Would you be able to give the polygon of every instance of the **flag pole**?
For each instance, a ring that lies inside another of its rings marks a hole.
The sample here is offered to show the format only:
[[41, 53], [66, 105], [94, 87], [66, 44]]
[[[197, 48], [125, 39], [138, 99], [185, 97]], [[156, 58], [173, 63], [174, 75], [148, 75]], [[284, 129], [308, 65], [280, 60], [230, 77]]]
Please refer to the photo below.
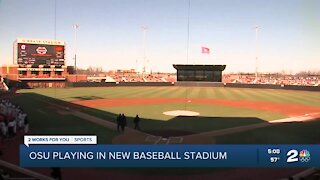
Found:
[[211, 60], [211, 52], [209, 52], [208, 59], [208, 64]]
[[208, 64], [210, 62], [211, 56], [211, 49], [209, 48], [208, 56], [207, 60], [208, 58]]

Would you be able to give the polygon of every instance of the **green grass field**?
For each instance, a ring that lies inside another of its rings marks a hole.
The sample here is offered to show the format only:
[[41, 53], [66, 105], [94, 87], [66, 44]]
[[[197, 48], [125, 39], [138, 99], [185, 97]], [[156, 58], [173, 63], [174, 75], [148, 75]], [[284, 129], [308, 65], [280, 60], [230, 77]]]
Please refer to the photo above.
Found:
[[66, 101], [79, 100], [78, 97], [93, 96], [103, 98], [186, 98], [186, 89], [188, 98], [199, 98], [220, 99], [243, 100], [274, 102], [289, 103], [314, 106], [320, 106], [320, 92], [299, 91], [283, 90], [259, 89], [230, 88], [216, 88], [194, 87], [190, 87], [186, 88], [182, 87], [116, 87], [112, 88], [82, 88], [50, 89], [38, 89], [20, 90], [21, 93], [31, 92], [50, 97]]
[[245, 132], [228, 135], [218, 137], [216, 140], [217, 143], [222, 144], [320, 144], [320, 131], [316, 130], [320, 127], [320, 118], [316, 121], [300, 123], [290, 123], [276, 126], [253, 130]]
[[[31, 127], [34, 133], [45, 134], [98, 134], [99, 143], [110, 143], [112, 138], [117, 134], [114, 130], [107, 129], [70, 115], [62, 115], [49, 108], [46, 107], [45, 102], [58, 100], [65, 101], [71, 101], [87, 99], [94, 99], [135, 98], [191, 98], [239, 100], [244, 100], [262, 102], [270, 102], [294, 104], [304, 106], [320, 107], [320, 92], [295, 91], [281, 90], [255, 89], [219, 88], [212, 88], [194, 87], [190, 88], [180, 87], [114, 87], [110, 88], [77, 88], [55, 89], [37, 89], [19, 90], [20, 95], [13, 100], [22, 106], [29, 115]], [[155, 130], [178, 130], [196, 133], [251, 124], [277, 119], [286, 118], [286, 114], [265, 111], [261, 110], [236, 107], [213, 105], [199, 104], [172, 103], [168, 104], [134, 105], [108, 107], [88, 108], [81, 111], [104, 119], [110, 121], [114, 121], [117, 113], [125, 113], [128, 117], [129, 126], [133, 126], [132, 119], [137, 113], [143, 118], [141, 123], [142, 129], [149, 132]], [[303, 142], [303, 137], [296, 138], [298, 131], [306, 133], [310, 143], [315, 142], [316, 137], [320, 135], [309, 130], [316, 126], [320, 125], [316, 124], [300, 126], [300, 124], [291, 124], [256, 130], [227, 136], [219, 137], [215, 142], [222, 143], [273, 143], [274, 137], [280, 136], [284, 133], [289, 132], [288, 134], [281, 136], [285, 138], [276, 142], [283, 143], [289, 143], [295, 141]], [[177, 110], [178, 109], [183, 109], [195, 111], [200, 113], [200, 117], [174, 117], [163, 115], [163, 111]], [[272, 134], [275, 136], [268, 136]]]

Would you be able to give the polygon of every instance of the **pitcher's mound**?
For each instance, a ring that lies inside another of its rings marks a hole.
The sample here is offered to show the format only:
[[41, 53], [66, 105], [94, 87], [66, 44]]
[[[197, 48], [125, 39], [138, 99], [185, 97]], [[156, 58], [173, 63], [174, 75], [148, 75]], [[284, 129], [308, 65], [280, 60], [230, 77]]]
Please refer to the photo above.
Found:
[[200, 115], [200, 113], [192, 111], [180, 110], [176, 110], [172, 111], [168, 111], [162, 113], [165, 115], [174, 116], [196, 116]]

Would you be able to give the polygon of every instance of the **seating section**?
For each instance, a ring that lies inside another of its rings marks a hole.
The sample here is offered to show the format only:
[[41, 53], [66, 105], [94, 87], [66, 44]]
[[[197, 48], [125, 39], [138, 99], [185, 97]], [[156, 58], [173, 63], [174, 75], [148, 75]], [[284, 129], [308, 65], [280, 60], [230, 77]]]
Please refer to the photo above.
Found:
[[223, 76], [223, 82], [226, 83], [232, 83], [253, 84], [265, 84], [284, 85], [288, 85], [309, 86], [320, 86], [320, 75], [310, 75], [306, 76], [294, 75], [282, 75], [276, 74], [272, 75], [270, 74], [260, 75], [256, 77], [254, 74], [227, 74]]
[[176, 76], [175, 74], [163, 73], [145, 74], [137, 73], [134, 72], [130, 73], [119, 73], [109, 74], [108, 76], [114, 80], [116, 82], [176, 82]]

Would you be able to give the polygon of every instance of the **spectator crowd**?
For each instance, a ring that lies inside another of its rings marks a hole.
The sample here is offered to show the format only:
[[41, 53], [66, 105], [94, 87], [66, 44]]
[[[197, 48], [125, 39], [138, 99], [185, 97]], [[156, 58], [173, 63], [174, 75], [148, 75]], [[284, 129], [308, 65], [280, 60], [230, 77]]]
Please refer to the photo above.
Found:
[[149, 73], [143, 74], [135, 72], [114, 72], [112, 73], [108, 73], [107, 76], [112, 79], [113, 82], [176, 82], [176, 75], [171, 73], [153, 73], [147, 74]]
[[223, 82], [228, 83], [232, 83], [253, 84], [265, 84], [284, 85], [288, 85], [307, 86], [320, 86], [320, 75], [309, 76], [291, 75], [278, 75], [266, 74], [257, 76], [257, 77], [253, 74], [227, 74], [223, 76], [225, 77], [224, 78]]
[[22, 109], [20, 106], [14, 104], [8, 100], [7, 99], [3, 99], [1, 100], [0, 101], [0, 128], [1, 136], [4, 138], [11, 137], [15, 136], [18, 130], [23, 130], [24, 133], [28, 133], [29, 129], [29, 125], [27, 115]]
[[[10, 138], [15, 136], [20, 130], [24, 133], [28, 133], [29, 129], [29, 126], [27, 114], [23, 111], [21, 107], [11, 102], [10, 100], [6, 99], [1, 99], [3, 94], [0, 94], [0, 158], [1, 158], [3, 150], [3, 149], [6, 145], [6, 141]], [[11, 177], [9, 173], [5, 170], [0, 168], [0, 179], [10, 179]]]

